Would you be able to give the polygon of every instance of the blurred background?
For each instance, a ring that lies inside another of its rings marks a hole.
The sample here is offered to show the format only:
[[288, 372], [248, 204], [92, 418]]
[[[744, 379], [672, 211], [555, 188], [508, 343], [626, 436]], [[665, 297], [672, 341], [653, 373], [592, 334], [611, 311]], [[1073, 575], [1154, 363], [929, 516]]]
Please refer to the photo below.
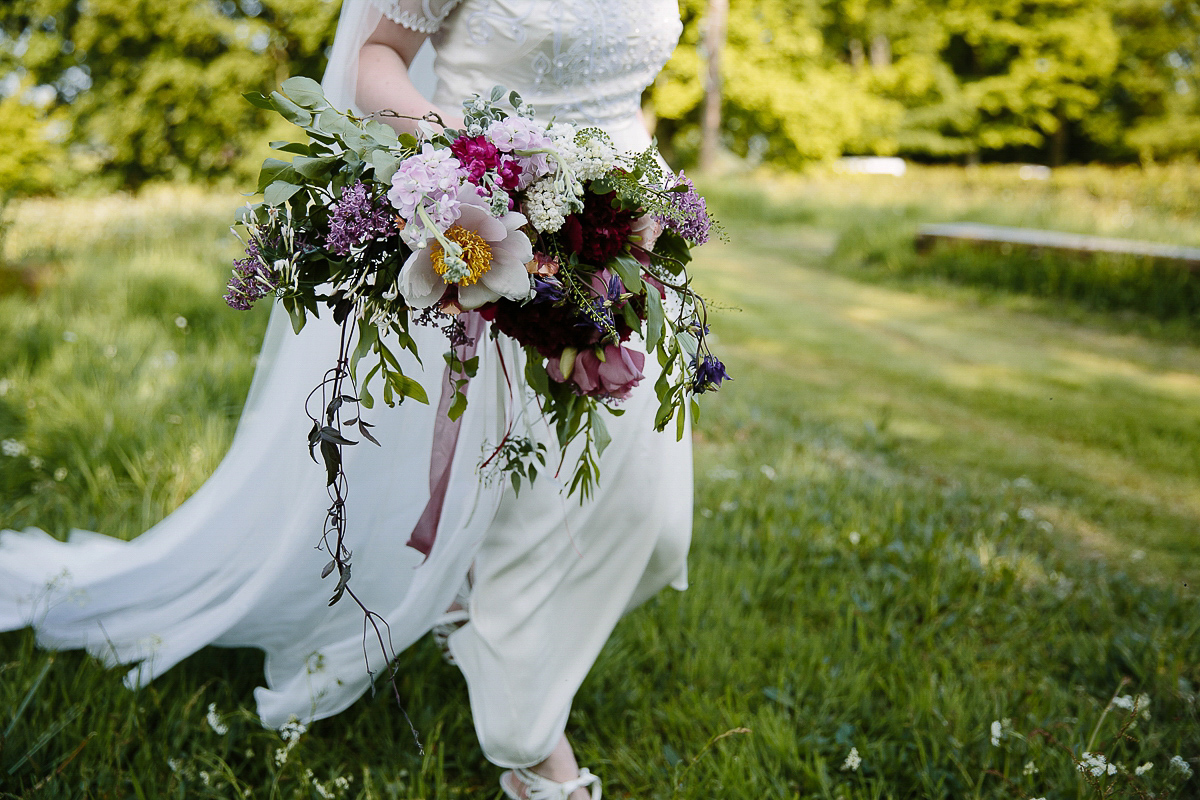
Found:
[[[1196, 797], [1200, 759], [1200, 298], [1200, 6], [1189, 0], [682, 0], [683, 42], [643, 102], [667, 158], [696, 178], [725, 234], [696, 253], [696, 285], [710, 300], [715, 349], [734, 379], [704, 401], [695, 428], [696, 521], [689, 592], [663, 594], [623, 621], [580, 693], [570, 722], [581, 761], [606, 777], [605, 796], [648, 798], [959, 798]], [[227, 230], [273, 141], [295, 134], [241, 98], [296, 74], [321, 75], [340, 6], [335, 0], [6, 0], [0, 4], [0, 528], [88, 529], [131, 539], [190, 497], [225, 455], [253, 372], [268, 308], [236, 313], [220, 300], [239, 244]], [[28, 631], [0, 635], [0, 797], [491, 797], [495, 778], [475, 745], [461, 679], [423, 642], [400, 656], [403, 698], [427, 749], [418, 753], [386, 690], [289, 741], [257, 725], [251, 691], [262, 679], [260, 652], [204, 650], [139, 694], [85, 656], [40, 651]], [[992, 227], [961, 238], [929, 236], [926, 225], [971, 223], [1045, 232], [1035, 245]], [[1113, 238], [1170, 246], [1154, 252]]]

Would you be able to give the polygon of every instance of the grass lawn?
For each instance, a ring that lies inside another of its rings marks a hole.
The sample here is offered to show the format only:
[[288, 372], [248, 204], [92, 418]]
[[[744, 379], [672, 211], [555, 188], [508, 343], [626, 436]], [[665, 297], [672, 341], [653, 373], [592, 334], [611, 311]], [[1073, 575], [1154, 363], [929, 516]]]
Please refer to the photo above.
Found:
[[[1107, 210], [1123, 203], [1164, 241], [1200, 242], [1180, 180], [1081, 172], [1057, 186], [1026, 186], [1001, 174], [981, 183], [950, 170], [916, 174], [895, 185], [859, 179], [724, 185], [712, 195], [730, 239], [700, 251], [697, 282], [715, 302], [714, 331], [734, 381], [705, 400], [696, 431], [697, 516], [688, 593], [666, 592], [623, 621], [578, 696], [570, 727], [582, 762], [606, 778], [606, 798], [1025, 798], [1197, 796], [1200, 783], [1169, 760], [1200, 770], [1200, 609], [1195, 588], [1200, 553], [1200, 347], [1188, 321], [1108, 314], [1074, 301], [1031, 300], [878, 268], [889, 257], [904, 261], [905, 224], [975, 216], [1109, 234]], [[139, 198], [32, 202], [21, 208], [0, 293], [0, 440], [13, 440], [0, 461], [0, 527], [88, 528], [130, 538], [197, 489], [223, 455], [247, 388], [266, 316], [226, 311], [219, 297], [235, 247], [225, 230], [237, 199], [176, 189]], [[496, 798], [495, 775], [475, 745], [462, 681], [426, 641], [401, 655], [402, 691], [427, 753], [420, 757], [386, 692], [314, 726], [291, 746], [256, 723], [251, 692], [262, 676], [258, 652], [205, 649], [138, 694], [82, 654], [39, 652], [25, 631], [0, 635], [0, 797]], [[1101, 752], [1125, 771], [1093, 777], [1074, 766], [1084, 751]], [[855, 231], [877, 231], [882, 263], [865, 255]]]

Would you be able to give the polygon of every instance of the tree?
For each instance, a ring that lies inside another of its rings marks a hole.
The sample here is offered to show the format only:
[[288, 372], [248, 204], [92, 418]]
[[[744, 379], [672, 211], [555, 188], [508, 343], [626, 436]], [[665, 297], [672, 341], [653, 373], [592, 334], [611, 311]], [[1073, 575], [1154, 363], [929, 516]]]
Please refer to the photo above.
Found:
[[18, 197], [46, 192], [65, 181], [65, 159], [59, 140], [61, 132], [65, 130], [65, 124], [60, 115], [47, 111], [47, 104], [38, 103], [38, 93], [27, 83], [12, 85], [12, 93], [0, 100], [0, 166], [0, 262], [4, 257], [4, 245], [9, 226], [6, 212], [11, 201]]
[[337, 5], [316, 0], [250, 0], [215, 2], [185, 2], [154, 0], [9, 0], [0, 10], [0, 27], [6, 47], [0, 49], [0, 75], [7, 68], [24, 72], [37, 83], [54, 85], [70, 126], [68, 145], [90, 149], [104, 168], [130, 187], [152, 178], [212, 178], [225, 172], [266, 127], [266, 113], [249, 105], [240, 97], [246, 91], [271, 89], [290, 73], [319, 74], [336, 19]]

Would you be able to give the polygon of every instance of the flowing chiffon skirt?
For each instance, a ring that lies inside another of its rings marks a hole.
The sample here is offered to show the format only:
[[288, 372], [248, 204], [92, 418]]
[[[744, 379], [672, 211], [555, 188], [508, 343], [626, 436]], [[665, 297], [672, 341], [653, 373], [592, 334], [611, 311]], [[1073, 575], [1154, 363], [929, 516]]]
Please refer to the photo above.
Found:
[[[572, 697], [620, 615], [671, 581], [682, 589], [691, 514], [690, 443], [650, 430], [655, 404], [652, 371], [625, 404], [626, 415], [607, 419], [613, 441], [601, 460], [601, 482], [593, 499], [582, 505], [547, 473], [515, 497], [508, 481], [483, 479], [477, 467], [511, 424], [550, 444], [551, 433], [515, 377], [522, 374], [522, 352], [507, 337], [480, 337], [480, 370], [468, 387], [469, 404], [456, 447], [439, 533], [428, 559], [405, 544], [429, 497], [429, 465], [446, 338], [434, 328], [414, 328], [426, 367], [404, 355], [405, 371], [424, 385], [432, 404], [409, 402], [366, 412], [383, 447], [364, 442], [345, 449], [353, 587], [369, 608], [385, 617], [396, 653], [426, 633], [452, 600], [474, 560], [477, 574], [469, 624], [451, 637], [451, 646], [468, 680], [477, 728], [489, 759], [512, 767], [534, 763], [550, 751], [563, 727]], [[327, 606], [336, 577], [319, 578], [329, 555], [317, 549], [328, 503], [323, 471], [308, 455], [303, 400], [336, 358], [340, 329], [328, 320], [311, 321], [299, 335], [292, 334], [285, 313], [275, 310], [254, 381], [230, 450], [209, 480], [171, 515], [131, 542], [77, 529], [64, 544], [38, 529], [0, 532], [0, 631], [33, 626], [42, 647], [84, 648], [110, 665], [130, 664], [126, 684], [140, 687], [203, 646], [258, 647], [266, 652], [266, 686], [254, 692], [265, 725], [333, 716], [369, 688], [362, 611], [348, 599]], [[383, 651], [368, 640], [369, 667], [378, 673], [386, 663]]]

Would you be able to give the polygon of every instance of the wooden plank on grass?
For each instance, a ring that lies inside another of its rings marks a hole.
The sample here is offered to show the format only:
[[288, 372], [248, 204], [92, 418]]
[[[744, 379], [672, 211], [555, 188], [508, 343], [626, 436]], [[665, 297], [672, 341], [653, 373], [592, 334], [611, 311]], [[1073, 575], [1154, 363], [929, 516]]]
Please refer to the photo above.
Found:
[[928, 247], [939, 239], [982, 244], [1005, 244], [1088, 253], [1110, 253], [1182, 261], [1191, 269], [1200, 269], [1200, 248], [1177, 246], [1136, 240], [975, 223], [946, 223], [920, 225], [917, 234], [918, 247]]

